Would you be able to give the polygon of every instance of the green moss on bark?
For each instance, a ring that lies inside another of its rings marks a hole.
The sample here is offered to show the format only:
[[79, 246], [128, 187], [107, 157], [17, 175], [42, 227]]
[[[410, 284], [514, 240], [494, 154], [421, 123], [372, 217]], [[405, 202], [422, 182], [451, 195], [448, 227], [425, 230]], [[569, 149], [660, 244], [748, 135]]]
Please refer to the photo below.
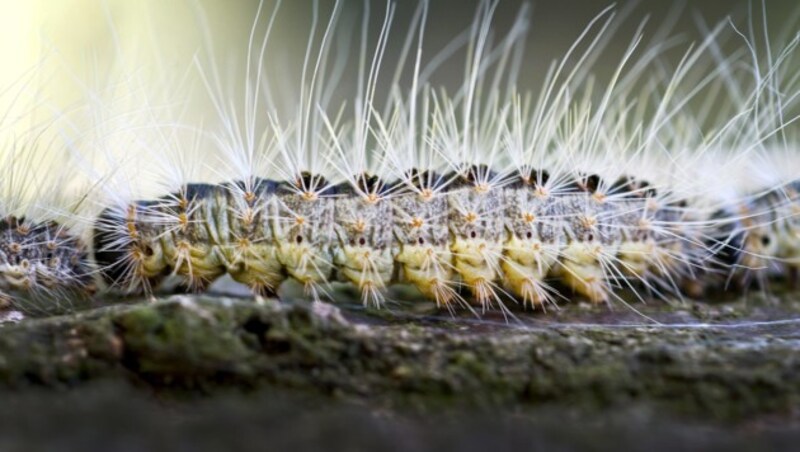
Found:
[[[0, 387], [12, 388], [27, 385], [70, 386], [97, 379], [126, 379], [176, 393], [186, 390], [208, 392], [224, 387], [253, 388], [264, 386], [292, 388], [385, 404], [470, 404], [498, 406], [562, 406], [600, 410], [635, 402], [654, 405], [669, 412], [729, 420], [767, 413], [783, 413], [797, 408], [800, 397], [800, 343], [795, 322], [756, 324], [702, 325], [697, 322], [713, 318], [713, 305], [694, 315], [695, 308], [650, 308], [665, 321], [681, 318], [682, 326], [630, 325], [627, 312], [611, 318], [606, 311], [575, 308], [552, 317], [534, 317], [540, 322], [506, 326], [446, 319], [401, 323], [365, 321], [357, 315], [343, 316], [338, 309], [326, 304], [256, 304], [253, 300], [206, 297], [180, 297], [157, 302], [99, 309], [69, 316], [25, 321], [0, 327]], [[794, 303], [774, 305], [734, 304], [742, 317], [763, 320], [796, 316]], [[604, 319], [601, 324], [587, 324], [593, 314]]]

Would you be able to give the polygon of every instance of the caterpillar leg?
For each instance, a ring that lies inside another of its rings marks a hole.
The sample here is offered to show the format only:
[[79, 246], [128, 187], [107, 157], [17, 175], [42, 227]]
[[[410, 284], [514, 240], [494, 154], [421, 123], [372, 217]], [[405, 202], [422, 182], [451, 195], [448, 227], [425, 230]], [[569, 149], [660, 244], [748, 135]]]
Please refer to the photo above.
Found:
[[251, 247], [245, 250], [240, 250], [228, 257], [234, 262], [227, 265], [228, 272], [234, 280], [249, 287], [254, 294], [267, 297], [275, 296], [278, 288], [284, 279], [283, 268], [278, 259], [277, 249], [273, 246]]
[[463, 301], [453, 287], [454, 272], [452, 261], [452, 254], [449, 248], [445, 246], [433, 246], [404, 244], [396, 258], [397, 262], [402, 266], [403, 280], [415, 286], [425, 297], [436, 301], [437, 307], [444, 307], [450, 310], [454, 301]]
[[644, 280], [653, 266], [653, 256], [659, 253], [653, 240], [641, 241], [635, 241], [627, 240], [622, 242], [619, 246], [617, 257], [621, 264], [621, 271], [625, 274], [640, 280]]
[[463, 284], [468, 288], [475, 298], [475, 300], [483, 309], [487, 309], [497, 300], [497, 296], [494, 284], [499, 278], [500, 261], [502, 253], [501, 245], [482, 240], [465, 240], [455, 239], [451, 248], [454, 258], [454, 268], [459, 275]]
[[341, 277], [357, 286], [361, 292], [364, 305], [372, 305], [379, 308], [383, 301], [383, 293], [391, 281], [393, 270], [394, 260], [390, 250], [378, 250], [365, 246], [358, 247], [344, 246], [338, 249], [334, 257], [334, 261]]
[[529, 304], [534, 308], [550, 301], [552, 297], [543, 282], [552, 267], [556, 262], [557, 252], [549, 253], [544, 250], [544, 245], [537, 241], [525, 241], [513, 237], [504, 247], [504, 256], [501, 263], [504, 285], [513, 295], [521, 299], [525, 305]]
[[559, 265], [557, 272], [563, 283], [579, 294], [585, 297], [591, 302], [596, 304], [608, 302], [610, 290], [605, 272], [601, 265], [598, 257], [601, 252], [600, 245], [577, 242], [569, 245], [562, 253], [562, 260]]

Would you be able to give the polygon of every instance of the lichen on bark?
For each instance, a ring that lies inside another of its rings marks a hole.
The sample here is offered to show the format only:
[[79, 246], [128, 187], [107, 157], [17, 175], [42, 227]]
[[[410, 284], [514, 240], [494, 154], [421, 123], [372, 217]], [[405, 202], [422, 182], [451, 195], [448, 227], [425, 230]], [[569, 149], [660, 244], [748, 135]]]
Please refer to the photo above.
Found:
[[381, 316], [353, 309], [342, 310], [327, 303], [293, 303], [213, 296], [178, 296], [160, 300], [97, 308], [70, 315], [25, 320], [0, 327], [0, 389], [29, 386], [64, 387], [107, 378], [130, 381], [173, 394], [207, 394], [223, 388], [284, 388], [389, 406], [421, 406], [460, 405], [519, 407], [530, 408], [560, 406], [600, 411], [630, 404], [647, 404], [669, 413], [723, 420], [737, 420], [764, 414], [787, 413], [797, 407], [800, 396], [800, 325], [797, 300], [787, 295], [780, 300], [760, 299], [721, 304], [685, 303], [672, 306], [654, 303], [639, 307], [649, 320], [623, 308], [587, 307], [574, 304], [554, 313], [515, 312], [518, 320], [488, 319], [410, 314], [399, 311]]

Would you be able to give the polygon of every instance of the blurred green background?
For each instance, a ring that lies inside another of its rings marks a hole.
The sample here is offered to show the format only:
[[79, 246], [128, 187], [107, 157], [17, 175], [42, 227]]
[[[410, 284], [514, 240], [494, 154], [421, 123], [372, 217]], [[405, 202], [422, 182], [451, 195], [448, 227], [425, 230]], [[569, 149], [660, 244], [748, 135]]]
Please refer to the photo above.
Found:
[[[243, 84], [248, 38], [260, 2], [256, 0], [32, 0], [28, 1], [0, 0], [0, 41], [5, 69], [0, 74], [0, 86], [9, 86], [35, 67], [39, 95], [53, 110], [68, 111], [92, 90], [101, 90], [136, 77], [147, 82], [153, 101], [187, 103], [185, 120], [207, 124], [215, 118], [198, 73], [216, 68], [226, 89]], [[646, 20], [640, 52], [668, 36], [676, 39], [662, 57], [665, 67], [674, 66], [691, 44], [701, 42], [708, 29], [728, 18], [745, 34], [754, 33], [761, 56], [765, 47], [763, 27], [766, 22], [773, 53], [798, 30], [800, 8], [795, 0], [740, 1], [708, 0], [695, 2], [659, 1], [621, 2], [616, 5], [615, 32], [591, 69], [602, 79], [612, 73], [639, 26]], [[549, 64], [566, 52], [590, 21], [610, 3], [591, 0], [538, 1], [500, 0], [493, 20], [495, 44], [511, 27], [524, 4], [529, 4], [530, 28], [526, 37], [518, 85], [537, 91]], [[286, 94], [289, 105], [296, 99], [300, 71], [314, 17], [315, 3], [308, 0], [284, 1], [277, 14], [264, 61], [264, 77], [278, 94]], [[331, 57], [344, 63], [344, 73], [336, 89], [333, 103], [352, 101], [358, 73], [357, 55], [360, 38], [359, 23], [366, 7], [370, 12], [368, 50], [372, 52], [387, 5], [385, 1], [344, 0], [342, 4]], [[431, 0], [421, 61], [428, 62], [460, 33], [468, 30], [479, 4], [478, 0]], [[418, 2], [403, 0], [397, 2], [379, 89], [379, 98], [393, 72]], [[455, 91], [463, 81], [465, 51], [463, 46], [432, 75], [431, 84]], [[723, 49], [744, 49], [744, 40], [727, 25], [718, 40]], [[335, 4], [330, 0], [318, 1], [317, 41]], [[264, 1], [262, 16], [256, 25], [256, 37], [263, 36], [276, 2]], [[745, 66], [751, 63], [743, 51], [736, 56]], [[194, 86], [193, 92], [177, 88]], [[406, 69], [405, 86], [410, 83]], [[715, 65], [713, 59], [702, 64]]]
[[[156, 65], [178, 74], [187, 71], [196, 53], [205, 51], [202, 15], [207, 19], [207, 34], [225, 71], [235, 74], [242, 66], [249, 31], [259, 4], [259, 0], [136, 0], [33, 0], [27, 1], [1, 0], [0, 39], [4, 64], [2, 75], [4, 86], [44, 57], [66, 63], [80, 79], [89, 80], [106, 70], [146, 70]], [[748, 16], [760, 27], [762, 2], [718, 0], [692, 2], [646, 1], [636, 3], [618, 2], [617, 11], [626, 17], [609, 45], [609, 55], [618, 55], [628, 44], [640, 22], [649, 16], [645, 34], [645, 43], [663, 24], [687, 43], [701, 39], [703, 26], [708, 27], [730, 16], [746, 33]], [[531, 1], [531, 28], [527, 37], [521, 84], [536, 87], [534, 80], [551, 60], [563, 54], [592, 18], [610, 3], [592, 0]], [[283, 1], [274, 29], [267, 61], [268, 73], [280, 78], [292, 66], [301, 62], [312, 20], [312, 2], [305, 0]], [[460, 32], [468, 28], [479, 2], [475, 0], [431, 0], [424, 51], [429, 58]], [[780, 33], [796, 32], [800, 7], [795, 0], [766, 0], [765, 5], [770, 32], [777, 40]], [[398, 2], [387, 54], [389, 63], [400, 48], [417, 2], [404, 0]], [[519, 0], [500, 0], [494, 22], [497, 33], [507, 32], [524, 1]], [[357, 20], [366, 2], [355, 0], [342, 2], [341, 34], [357, 34]], [[75, 98], [77, 87], [63, 74], [55, 73], [47, 88], [61, 103]], [[463, 65], [457, 55], [433, 80], [438, 84], [459, 83]], [[368, 2], [371, 18], [371, 35], [375, 38], [387, 2], [376, 0]], [[322, 25], [333, 7], [333, 1], [323, 0], [318, 3]], [[613, 68], [618, 59], [610, 57], [598, 62], [598, 70]], [[271, 12], [275, 2], [265, 1], [263, 10]], [[263, 16], [259, 30], [264, 31], [267, 20]], [[730, 36], [731, 45], [742, 44]]]

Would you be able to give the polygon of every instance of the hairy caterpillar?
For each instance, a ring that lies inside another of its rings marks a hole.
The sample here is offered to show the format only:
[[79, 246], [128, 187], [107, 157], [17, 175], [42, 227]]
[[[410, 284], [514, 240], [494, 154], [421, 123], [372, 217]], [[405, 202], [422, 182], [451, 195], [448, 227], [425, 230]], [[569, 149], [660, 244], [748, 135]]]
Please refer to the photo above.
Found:
[[[678, 67], [649, 73], [667, 44], [638, 53], [643, 35], [635, 35], [605, 87], [596, 81], [590, 69], [615, 23], [609, 9], [598, 15], [563, 58], [552, 65], [538, 96], [515, 87], [520, 45], [527, 26], [526, 11], [495, 46], [490, 25], [496, 3], [483, 3], [466, 35], [467, 61], [463, 84], [453, 95], [433, 88], [427, 78], [436, 69], [421, 65], [427, 3], [422, 2], [412, 22], [402, 56], [416, 51], [408, 90], [394, 79], [381, 101], [379, 85], [395, 5], [389, 3], [377, 41], [368, 41], [366, 19], [362, 24], [359, 58], [360, 84], [350, 109], [331, 106], [340, 67], [330, 62], [340, 12], [338, 3], [318, 38], [314, 27], [303, 64], [295, 110], [286, 113], [276, 106], [274, 89], [262, 74], [274, 12], [260, 43], [252, 29], [243, 92], [227, 91], [215, 63], [197, 66], [220, 123], [210, 136], [222, 164], [197, 181], [188, 172], [168, 180], [162, 193], [151, 198], [135, 193], [117, 193], [92, 224], [93, 253], [105, 282], [115, 288], [151, 292], [170, 276], [177, 276], [188, 289], [203, 290], [225, 273], [260, 294], [273, 295], [285, 279], [295, 279], [315, 298], [336, 278], [359, 287], [364, 303], [381, 306], [391, 283], [409, 283], [442, 307], [469, 306], [468, 297], [485, 309], [496, 307], [506, 312], [509, 299], [535, 306], [553, 304], [573, 292], [596, 303], [626, 302], [619, 293], [628, 288], [640, 297], [651, 294], [661, 297], [699, 290], [695, 280], [746, 271], [745, 280], [762, 265], [751, 257], [792, 264], [796, 259], [796, 196], [790, 183], [763, 196], [740, 192], [734, 199], [719, 199], [705, 184], [709, 177], [687, 170], [705, 159], [724, 163], [726, 154], [710, 152], [727, 146], [742, 166], [763, 153], [760, 145], [792, 123], [796, 83], [789, 75], [782, 91], [772, 90], [785, 61], [771, 64], [768, 82], [745, 88], [732, 75], [702, 62], [703, 55], [714, 54], [722, 24], [709, 33], [708, 40], [687, 51]], [[706, 132], [685, 127], [705, 119], [688, 106], [700, 93], [721, 87], [751, 92], [727, 116], [721, 114]], [[162, 125], [149, 124], [161, 151], [178, 155], [186, 151]], [[766, 253], [748, 232], [764, 227], [777, 240]], [[768, 118], [779, 120], [746, 134], [747, 118], [763, 122]], [[777, 92], [785, 101], [775, 104], [760, 96]], [[754, 205], [747, 213], [736, 209], [737, 203]], [[403, 73], [405, 55], [394, 72]], [[176, 158], [179, 165], [198, 156]]]
[[56, 132], [57, 126], [54, 120], [40, 118], [46, 115], [46, 109], [35, 88], [37, 71], [42, 70], [43, 62], [18, 78], [0, 97], [4, 111], [0, 126], [3, 146], [0, 158], [2, 169], [0, 176], [0, 265], [0, 302], [4, 308], [22, 309], [33, 312], [51, 312], [80, 301], [85, 301], [95, 291], [94, 268], [90, 261], [89, 249], [74, 218], [81, 210], [81, 199], [72, 199], [69, 190], [73, 173], [69, 168], [69, 156], [62, 141]]

